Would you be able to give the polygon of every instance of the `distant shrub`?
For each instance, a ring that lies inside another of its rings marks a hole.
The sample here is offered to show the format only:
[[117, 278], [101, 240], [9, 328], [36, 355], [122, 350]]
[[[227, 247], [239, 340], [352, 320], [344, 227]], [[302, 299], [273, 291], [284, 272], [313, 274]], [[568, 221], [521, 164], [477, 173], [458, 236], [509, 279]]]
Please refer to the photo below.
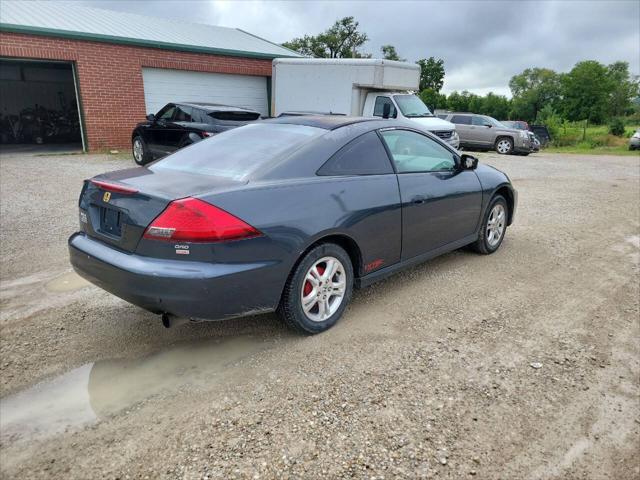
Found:
[[554, 143], [556, 139], [559, 139], [561, 128], [563, 124], [563, 120], [555, 111], [550, 105], [547, 105], [539, 111], [535, 121], [537, 124], [541, 124], [546, 126]]
[[615, 118], [610, 121], [609, 126], [609, 133], [616, 136], [620, 137], [624, 135], [625, 133], [625, 127], [623, 121], [619, 118]]

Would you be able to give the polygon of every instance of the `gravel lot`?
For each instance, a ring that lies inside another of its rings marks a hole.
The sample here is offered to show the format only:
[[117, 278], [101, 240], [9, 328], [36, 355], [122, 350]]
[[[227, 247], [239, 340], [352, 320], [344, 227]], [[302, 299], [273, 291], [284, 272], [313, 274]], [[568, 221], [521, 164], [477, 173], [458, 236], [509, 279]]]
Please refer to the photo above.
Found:
[[156, 316], [142, 311], [80, 280], [68, 266], [66, 240], [77, 224], [77, 200], [82, 180], [99, 172], [132, 166], [132, 162], [102, 155], [33, 156], [4, 155], [0, 158], [1, 328], [0, 474], [5, 478], [377, 478], [628, 479], [640, 477], [640, 272], [640, 158], [535, 154], [525, 158], [483, 154], [482, 159], [508, 173], [520, 194], [519, 211], [499, 253], [482, 257], [463, 250], [449, 254], [356, 293], [344, 319], [332, 330], [315, 338], [291, 335], [273, 315], [164, 329]]

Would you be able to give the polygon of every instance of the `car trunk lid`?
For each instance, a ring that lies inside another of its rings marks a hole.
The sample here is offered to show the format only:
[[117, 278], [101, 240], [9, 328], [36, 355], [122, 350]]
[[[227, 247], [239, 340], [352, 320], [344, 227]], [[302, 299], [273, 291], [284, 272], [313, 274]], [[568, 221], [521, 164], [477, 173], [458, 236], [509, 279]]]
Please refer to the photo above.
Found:
[[80, 212], [81, 227], [86, 234], [130, 253], [135, 250], [147, 227], [167, 206], [172, 200], [235, 188], [245, 183], [227, 178], [198, 175], [171, 170], [160, 170], [154, 171], [147, 168], [135, 168], [103, 174], [86, 181], [80, 199]]

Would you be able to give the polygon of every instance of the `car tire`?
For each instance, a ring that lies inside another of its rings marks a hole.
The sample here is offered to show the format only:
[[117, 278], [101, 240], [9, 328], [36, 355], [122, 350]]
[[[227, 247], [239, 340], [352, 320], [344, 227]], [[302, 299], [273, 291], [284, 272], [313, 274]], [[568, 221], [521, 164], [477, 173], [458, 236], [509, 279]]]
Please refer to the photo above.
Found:
[[142, 166], [151, 161], [151, 157], [148, 151], [146, 144], [143, 139], [140, 135], [136, 135], [132, 142], [132, 147], [134, 162], [138, 165]]
[[496, 140], [495, 147], [495, 151], [499, 154], [507, 155], [512, 153], [513, 151], [514, 144], [512, 139], [508, 137], [500, 137]]
[[[312, 248], [298, 263], [290, 275], [285, 287], [277, 312], [287, 326], [295, 331], [306, 334], [315, 334], [320, 333], [330, 328], [339, 320], [351, 299], [354, 278], [353, 267], [350, 257], [344, 249], [334, 243], [325, 243]], [[332, 268], [334, 274], [329, 278], [327, 268]]]
[[507, 203], [504, 197], [500, 195], [495, 195], [491, 201], [486, 211], [478, 238], [475, 242], [470, 245], [471, 249], [480, 254], [491, 254], [498, 250], [502, 243], [506, 232], [509, 212]]

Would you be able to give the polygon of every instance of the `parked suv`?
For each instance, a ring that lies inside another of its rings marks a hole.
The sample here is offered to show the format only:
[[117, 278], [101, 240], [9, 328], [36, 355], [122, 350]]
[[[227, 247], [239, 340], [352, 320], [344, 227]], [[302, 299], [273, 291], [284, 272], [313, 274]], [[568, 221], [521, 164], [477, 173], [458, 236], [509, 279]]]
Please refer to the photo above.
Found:
[[530, 149], [534, 152], [539, 151], [541, 146], [541, 142], [530, 128], [527, 122], [523, 121], [508, 121], [504, 120], [499, 122], [501, 123], [509, 128], [512, 128], [524, 131], [526, 131], [530, 138], [532, 148]]
[[169, 103], [156, 114], [149, 114], [146, 121], [138, 124], [132, 134], [132, 142], [134, 161], [139, 165], [143, 165], [153, 160], [167, 155], [183, 147], [221, 132], [247, 124], [260, 118], [260, 113], [255, 111], [239, 107], [216, 104], [202, 103]]
[[509, 128], [493, 118], [488, 116], [469, 113], [450, 113], [446, 115], [445, 119], [455, 124], [460, 140], [460, 146], [466, 148], [489, 149], [495, 149], [498, 154], [510, 154], [515, 153], [524, 155], [528, 155], [531, 151], [532, 147], [532, 143], [530, 138], [526, 131]]

